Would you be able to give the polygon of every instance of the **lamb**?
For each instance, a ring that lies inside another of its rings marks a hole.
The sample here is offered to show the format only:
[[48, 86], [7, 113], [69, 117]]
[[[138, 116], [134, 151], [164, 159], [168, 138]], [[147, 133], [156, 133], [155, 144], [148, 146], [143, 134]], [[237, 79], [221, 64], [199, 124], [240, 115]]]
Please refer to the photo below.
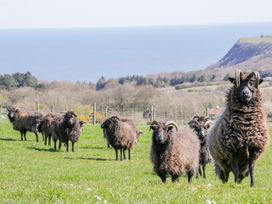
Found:
[[72, 143], [72, 150], [74, 153], [74, 143], [78, 141], [79, 138], [82, 131], [82, 125], [84, 124], [77, 119], [77, 115], [73, 112], [72, 111], [68, 111], [63, 117], [60, 117], [55, 120], [53, 124], [54, 125], [52, 134], [52, 138], [54, 143], [54, 148], [56, 151], [56, 143], [59, 139], [59, 149], [61, 148], [61, 144], [65, 142], [66, 148], [67, 153], [69, 149], [69, 139]]
[[207, 137], [208, 131], [211, 126], [213, 122], [207, 117], [201, 116], [194, 116], [193, 118], [188, 124], [194, 131], [198, 138], [200, 143], [199, 162], [199, 173], [201, 177], [203, 172], [203, 177], [206, 178], [206, 174], [205, 170], [206, 164], [212, 161], [212, 159], [209, 152], [207, 142]]
[[26, 142], [26, 135], [27, 131], [33, 132], [34, 133], [36, 137], [36, 141], [38, 142], [38, 127], [40, 123], [43, 116], [41, 113], [36, 113], [38, 112], [32, 113], [20, 110], [18, 107], [11, 107], [9, 108], [8, 109], [8, 117], [13, 126], [13, 129], [16, 130], [20, 131], [21, 135], [21, 140], [23, 140], [23, 138]]
[[197, 138], [193, 133], [188, 130], [184, 130], [180, 132], [176, 123], [172, 121], [169, 121], [165, 123], [153, 121], [150, 127], [153, 131], [152, 137], [151, 156], [151, 160], [153, 164], [153, 168], [156, 174], [160, 177], [162, 182], [165, 183], [168, 173], [172, 178], [172, 182], [178, 182], [181, 175], [187, 174], [189, 184], [192, 182], [192, 178], [197, 172], [198, 167], [199, 163], [199, 151], [200, 147], [199, 142]]
[[116, 160], [118, 160], [118, 150], [120, 150], [120, 160], [125, 159], [126, 159], [125, 151], [128, 150], [128, 158], [130, 161], [131, 157], [130, 150], [137, 144], [139, 137], [139, 135], [143, 132], [139, 132], [131, 120], [126, 119], [122, 119], [116, 116], [112, 116], [104, 121], [101, 126], [105, 135], [106, 135], [110, 144], [115, 150], [116, 156]]
[[234, 85], [229, 91], [226, 98], [226, 106], [225, 110], [215, 124], [208, 136], [208, 146], [214, 161], [216, 173], [223, 183], [228, 183], [229, 173], [233, 171], [235, 182], [241, 183], [246, 176], [250, 175], [250, 186], [254, 188], [254, 166], [255, 162], [266, 149], [269, 143], [268, 132], [266, 121], [266, 116], [263, 109], [261, 93], [258, 87], [263, 81], [258, 72], [249, 73], [238, 70], [235, 74], [235, 78], [229, 78], [230, 82], [234, 84]]

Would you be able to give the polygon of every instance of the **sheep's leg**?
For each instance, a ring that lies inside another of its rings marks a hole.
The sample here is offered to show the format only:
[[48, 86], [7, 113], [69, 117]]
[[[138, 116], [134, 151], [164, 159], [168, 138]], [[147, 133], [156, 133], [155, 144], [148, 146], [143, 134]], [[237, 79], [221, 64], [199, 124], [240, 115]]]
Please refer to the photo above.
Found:
[[74, 142], [72, 142], [72, 152], [74, 152]]
[[26, 132], [28, 131], [24, 131], [24, 140], [27, 141], [26, 136]]
[[44, 142], [44, 144], [47, 145], [47, 138], [49, 137], [45, 136], [44, 139], [45, 137]]
[[110, 148], [110, 145], [108, 141], [107, 144], [107, 148]]
[[122, 151], [124, 150], [120, 149], [120, 160], [121, 162], [123, 160], [122, 155]]
[[125, 161], [126, 159], [125, 148], [123, 151], [123, 157]]
[[222, 183], [227, 183], [228, 181], [229, 175], [229, 171], [227, 172], [223, 171], [218, 165], [215, 165], [216, 171], [216, 173], [220, 179], [221, 179]]
[[68, 153], [69, 149], [69, 141], [67, 141], [66, 144], [66, 150]]
[[172, 175], [172, 182], [179, 182], [179, 176], [177, 175]]
[[34, 133], [36, 137], [36, 142], [38, 142], [38, 134], [36, 130]]
[[56, 152], [56, 141], [54, 139], [54, 149]]
[[22, 131], [20, 131], [21, 135], [21, 141], [23, 141], [23, 136], [24, 132]]
[[249, 167], [250, 181], [250, 185], [252, 188], [255, 187], [254, 178], [254, 163], [253, 159], [250, 159], [249, 162]]
[[128, 159], [131, 160], [131, 156], [130, 149], [128, 149]]
[[198, 171], [200, 176], [202, 176], [202, 173], [201, 168], [202, 164], [200, 164], [199, 167]]
[[59, 141], [59, 151], [61, 149], [61, 145], [62, 145], [61, 141]]
[[188, 183], [192, 183], [192, 178], [194, 174], [193, 171], [189, 171], [187, 174], [188, 178]]
[[165, 183], [166, 181], [166, 172], [158, 172], [159, 177], [160, 177], [162, 182]]
[[239, 168], [237, 163], [234, 159], [231, 164], [234, 175], [235, 183], [239, 182], [238, 181], [239, 173]]
[[49, 146], [51, 146], [51, 134], [50, 136], [49, 134], [48, 139]]
[[205, 167], [206, 167], [206, 163], [205, 162], [202, 166], [203, 178], [206, 178]]
[[119, 150], [115, 149], [116, 156], [116, 160], [118, 160], [118, 151]]

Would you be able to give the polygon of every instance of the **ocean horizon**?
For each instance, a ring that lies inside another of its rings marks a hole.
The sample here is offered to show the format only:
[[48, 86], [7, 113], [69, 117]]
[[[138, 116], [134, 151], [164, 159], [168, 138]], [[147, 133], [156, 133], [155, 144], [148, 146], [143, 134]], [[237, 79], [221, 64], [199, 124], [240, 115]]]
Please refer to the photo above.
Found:
[[117, 78], [122, 76], [135, 75], [146, 75], [167, 72], [182, 71], [186, 72], [205, 68], [221, 59], [227, 52], [240, 38], [249, 37], [257, 37], [261, 35], [272, 35], [272, 22], [268, 23], [258, 23], [215, 25], [183, 26], [143, 27], [113, 28], [87, 28], [65, 29], [37, 29], [15, 30], [0, 30], [0, 74], [31, 71], [30, 72], [39, 79], [48, 81], [59, 80], [95, 82], [102, 76], [109, 78]]

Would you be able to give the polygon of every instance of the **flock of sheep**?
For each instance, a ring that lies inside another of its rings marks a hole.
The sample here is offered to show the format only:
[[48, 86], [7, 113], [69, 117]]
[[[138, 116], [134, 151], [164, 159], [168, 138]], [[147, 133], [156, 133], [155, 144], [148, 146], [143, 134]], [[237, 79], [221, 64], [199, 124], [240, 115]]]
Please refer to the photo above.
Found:
[[[235, 72], [235, 77], [229, 79], [233, 86], [226, 95], [226, 107], [224, 111], [214, 124], [209, 118], [202, 116], [195, 116], [188, 123], [190, 129], [180, 129], [174, 121], [161, 122], [153, 121], [150, 126], [152, 132], [151, 159], [155, 173], [160, 177], [162, 182], [166, 182], [166, 178], [170, 175], [173, 182], [178, 181], [180, 176], [185, 175], [188, 177], [188, 182], [191, 183], [193, 176], [201, 176], [206, 177], [205, 168], [206, 164], [210, 162], [215, 166], [215, 170], [217, 175], [224, 183], [228, 182], [229, 174], [232, 171], [236, 182], [240, 183], [246, 176], [250, 175], [250, 186], [254, 188], [254, 166], [255, 162], [268, 146], [269, 140], [269, 134], [266, 122], [266, 116], [263, 109], [261, 94], [258, 87], [262, 81], [258, 72], [247, 73], [239, 70]], [[74, 151], [74, 145], [78, 140], [82, 131], [83, 123], [79, 120], [74, 112], [69, 111], [62, 115], [50, 113], [44, 116], [39, 113], [31, 113], [25, 112], [17, 108], [9, 108], [8, 115], [14, 129], [20, 131], [22, 140], [26, 140], [26, 132], [30, 131], [35, 133], [37, 142], [38, 142], [38, 132], [41, 132], [45, 145], [53, 140], [55, 149], [58, 140], [60, 149], [63, 142], [68, 152], [69, 140], [72, 144], [72, 151]], [[126, 150], [130, 161], [131, 157], [130, 151], [137, 143], [142, 132], [138, 131], [132, 120], [112, 116], [104, 121], [101, 126], [105, 138], [110, 146], [115, 150], [116, 160], [121, 160], [126, 159]]]

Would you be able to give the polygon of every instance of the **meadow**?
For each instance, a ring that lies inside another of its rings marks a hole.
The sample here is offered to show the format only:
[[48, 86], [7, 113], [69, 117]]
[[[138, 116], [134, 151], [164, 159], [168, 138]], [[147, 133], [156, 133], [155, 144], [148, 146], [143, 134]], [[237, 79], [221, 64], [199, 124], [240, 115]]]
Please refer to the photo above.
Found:
[[245, 179], [242, 184], [235, 184], [232, 174], [228, 184], [222, 184], [219, 179], [215, 176], [213, 168], [211, 164], [208, 165], [207, 172], [207, 179], [200, 178], [194, 179], [191, 185], [188, 184], [186, 178], [181, 178], [179, 183], [171, 183], [169, 179], [166, 184], [162, 184], [158, 176], [153, 173], [150, 158], [151, 132], [147, 126], [139, 126], [139, 129], [144, 132], [137, 146], [132, 152], [132, 161], [115, 161], [115, 154], [113, 150], [106, 147], [106, 142], [103, 138], [100, 126], [85, 125], [84, 130], [79, 142], [75, 146], [75, 153], [70, 152], [66, 152], [64, 148], [59, 151], [54, 151], [52, 146], [45, 146], [41, 141], [41, 134], [39, 143], [35, 143], [35, 136], [31, 133], [27, 134], [28, 141], [20, 141], [20, 134], [12, 129], [11, 125], [7, 119], [0, 119], [0, 203], [208, 203], [272, 203], [272, 179], [271, 175], [272, 169], [272, 149], [270, 148], [256, 164], [255, 170], [256, 188], [249, 188], [249, 178]]

